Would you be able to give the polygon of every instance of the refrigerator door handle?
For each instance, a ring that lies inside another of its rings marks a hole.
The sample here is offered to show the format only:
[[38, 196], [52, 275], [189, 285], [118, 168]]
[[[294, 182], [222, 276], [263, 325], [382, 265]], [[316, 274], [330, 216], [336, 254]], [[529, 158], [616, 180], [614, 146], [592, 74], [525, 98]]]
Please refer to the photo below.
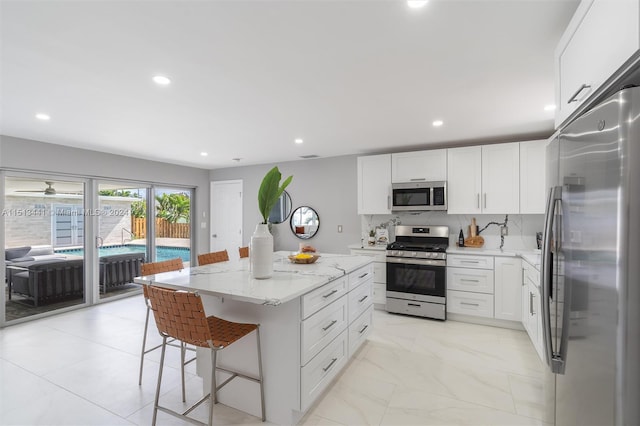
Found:
[[541, 263], [541, 295], [543, 343], [543, 350], [546, 362], [553, 370], [553, 361], [554, 357], [552, 343], [550, 309], [550, 299], [552, 295], [553, 282], [552, 275], [553, 268], [551, 262], [552, 230], [554, 225], [555, 211], [556, 203], [560, 200], [562, 187], [555, 186], [550, 188], [547, 203], [544, 223], [542, 252]]

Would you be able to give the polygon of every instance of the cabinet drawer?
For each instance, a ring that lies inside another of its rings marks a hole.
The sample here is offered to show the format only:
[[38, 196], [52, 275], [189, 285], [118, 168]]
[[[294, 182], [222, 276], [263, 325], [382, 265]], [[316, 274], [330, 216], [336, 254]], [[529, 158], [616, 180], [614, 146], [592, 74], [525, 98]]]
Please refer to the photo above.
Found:
[[348, 323], [347, 301], [347, 297], [345, 296], [319, 311], [302, 322], [302, 339], [301, 365], [305, 365], [317, 354], [332, 340], [346, 328]]
[[494, 293], [494, 270], [460, 268], [456, 267], [449, 267], [447, 270], [447, 288], [451, 290], [457, 290], [474, 292], [492, 294]]
[[356, 288], [368, 280], [372, 279], [374, 273], [373, 262], [367, 265], [352, 272], [348, 276], [348, 291], [352, 290]]
[[382, 284], [374, 283], [373, 286], [373, 302], [377, 304], [386, 304], [386, 284]]
[[464, 268], [489, 269], [493, 270], [494, 266], [494, 256], [480, 256], [458, 255], [447, 255], [447, 266], [459, 267]]
[[369, 280], [348, 294], [348, 320], [350, 324], [353, 321], [365, 311], [373, 302], [373, 280], [369, 278]]
[[350, 359], [353, 355], [364, 342], [372, 330], [373, 314], [373, 307], [369, 306], [358, 318], [349, 325], [348, 332], [349, 357]]
[[347, 361], [348, 348], [347, 346], [348, 334], [346, 330], [326, 347], [313, 359], [308, 364], [301, 368], [301, 411], [305, 411], [330, 383], [331, 381], [344, 366]]
[[384, 262], [376, 262], [373, 264], [374, 272], [374, 282], [377, 283], [381, 283], [386, 284], [386, 261]]
[[338, 299], [347, 292], [347, 277], [342, 277], [325, 285], [302, 296], [302, 318], [305, 319], [325, 306]]
[[493, 318], [493, 295], [489, 294], [475, 293], [450, 290], [447, 293], [447, 312], [452, 313], [463, 314], [484, 317]]
[[374, 262], [386, 262], [386, 248], [381, 250], [377, 249], [367, 249], [364, 248], [360, 249], [350, 249], [350, 254], [353, 255], [369, 256], [373, 258]]

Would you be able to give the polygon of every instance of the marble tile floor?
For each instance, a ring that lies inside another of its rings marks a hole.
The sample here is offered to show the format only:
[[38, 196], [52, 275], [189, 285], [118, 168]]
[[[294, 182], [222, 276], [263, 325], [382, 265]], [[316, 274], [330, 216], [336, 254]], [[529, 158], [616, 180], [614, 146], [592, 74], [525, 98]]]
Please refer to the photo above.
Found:
[[[543, 367], [525, 332], [451, 321], [440, 322], [374, 311], [374, 330], [369, 339], [325, 393], [300, 422], [305, 425], [545, 425], [542, 386]], [[149, 425], [151, 420], [160, 351], [148, 353], [142, 387], [137, 384], [139, 357], [145, 311], [142, 295], [100, 305], [2, 329], [0, 333], [0, 425]], [[179, 350], [168, 350], [161, 401], [180, 408]], [[214, 423], [220, 425], [261, 425], [260, 419], [218, 403], [215, 409]], [[190, 403], [201, 394], [201, 379], [195, 375], [195, 362], [188, 366], [187, 396]], [[184, 425], [189, 424], [159, 412], [158, 425]], [[206, 405], [193, 412], [195, 417], [206, 420]], [[155, 333], [150, 333], [153, 343], [161, 340]]]

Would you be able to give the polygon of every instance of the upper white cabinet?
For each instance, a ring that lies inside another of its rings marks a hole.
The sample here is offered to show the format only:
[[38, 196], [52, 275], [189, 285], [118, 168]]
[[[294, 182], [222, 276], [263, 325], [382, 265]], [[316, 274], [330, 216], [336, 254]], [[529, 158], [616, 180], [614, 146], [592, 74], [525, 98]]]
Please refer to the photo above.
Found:
[[545, 210], [545, 151], [547, 140], [538, 140], [536, 141], [520, 142], [520, 214], [544, 214]]
[[447, 149], [447, 157], [448, 183], [448, 214], [478, 214], [482, 213], [491, 214], [516, 214], [520, 212], [519, 192], [520, 162], [519, 143], [501, 144]]
[[437, 150], [432, 150], [391, 154], [392, 167], [392, 183], [416, 182], [425, 181], [443, 181], [447, 180], [447, 149], [439, 149]]
[[391, 214], [390, 199], [391, 169], [391, 154], [378, 155], [361, 157], [357, 157], [357, 172], [358, 214]]
[[636, 0], [582, 0], [559, 43], [555, 53], [556, 95], [556, 118], [555, 123], [557, 128], [635, 53], [640, 48], [640, 2]]

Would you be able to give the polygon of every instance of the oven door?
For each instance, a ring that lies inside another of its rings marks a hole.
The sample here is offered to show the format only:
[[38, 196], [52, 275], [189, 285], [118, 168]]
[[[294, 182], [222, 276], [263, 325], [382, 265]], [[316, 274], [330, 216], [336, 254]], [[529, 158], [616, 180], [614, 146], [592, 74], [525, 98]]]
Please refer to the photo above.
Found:
[[429, 302], [441, 303], [445, 303], [446, 289], [446, 262], [442, 260], [412, 259], [387, 257], [387, 297], [407, 298]]

